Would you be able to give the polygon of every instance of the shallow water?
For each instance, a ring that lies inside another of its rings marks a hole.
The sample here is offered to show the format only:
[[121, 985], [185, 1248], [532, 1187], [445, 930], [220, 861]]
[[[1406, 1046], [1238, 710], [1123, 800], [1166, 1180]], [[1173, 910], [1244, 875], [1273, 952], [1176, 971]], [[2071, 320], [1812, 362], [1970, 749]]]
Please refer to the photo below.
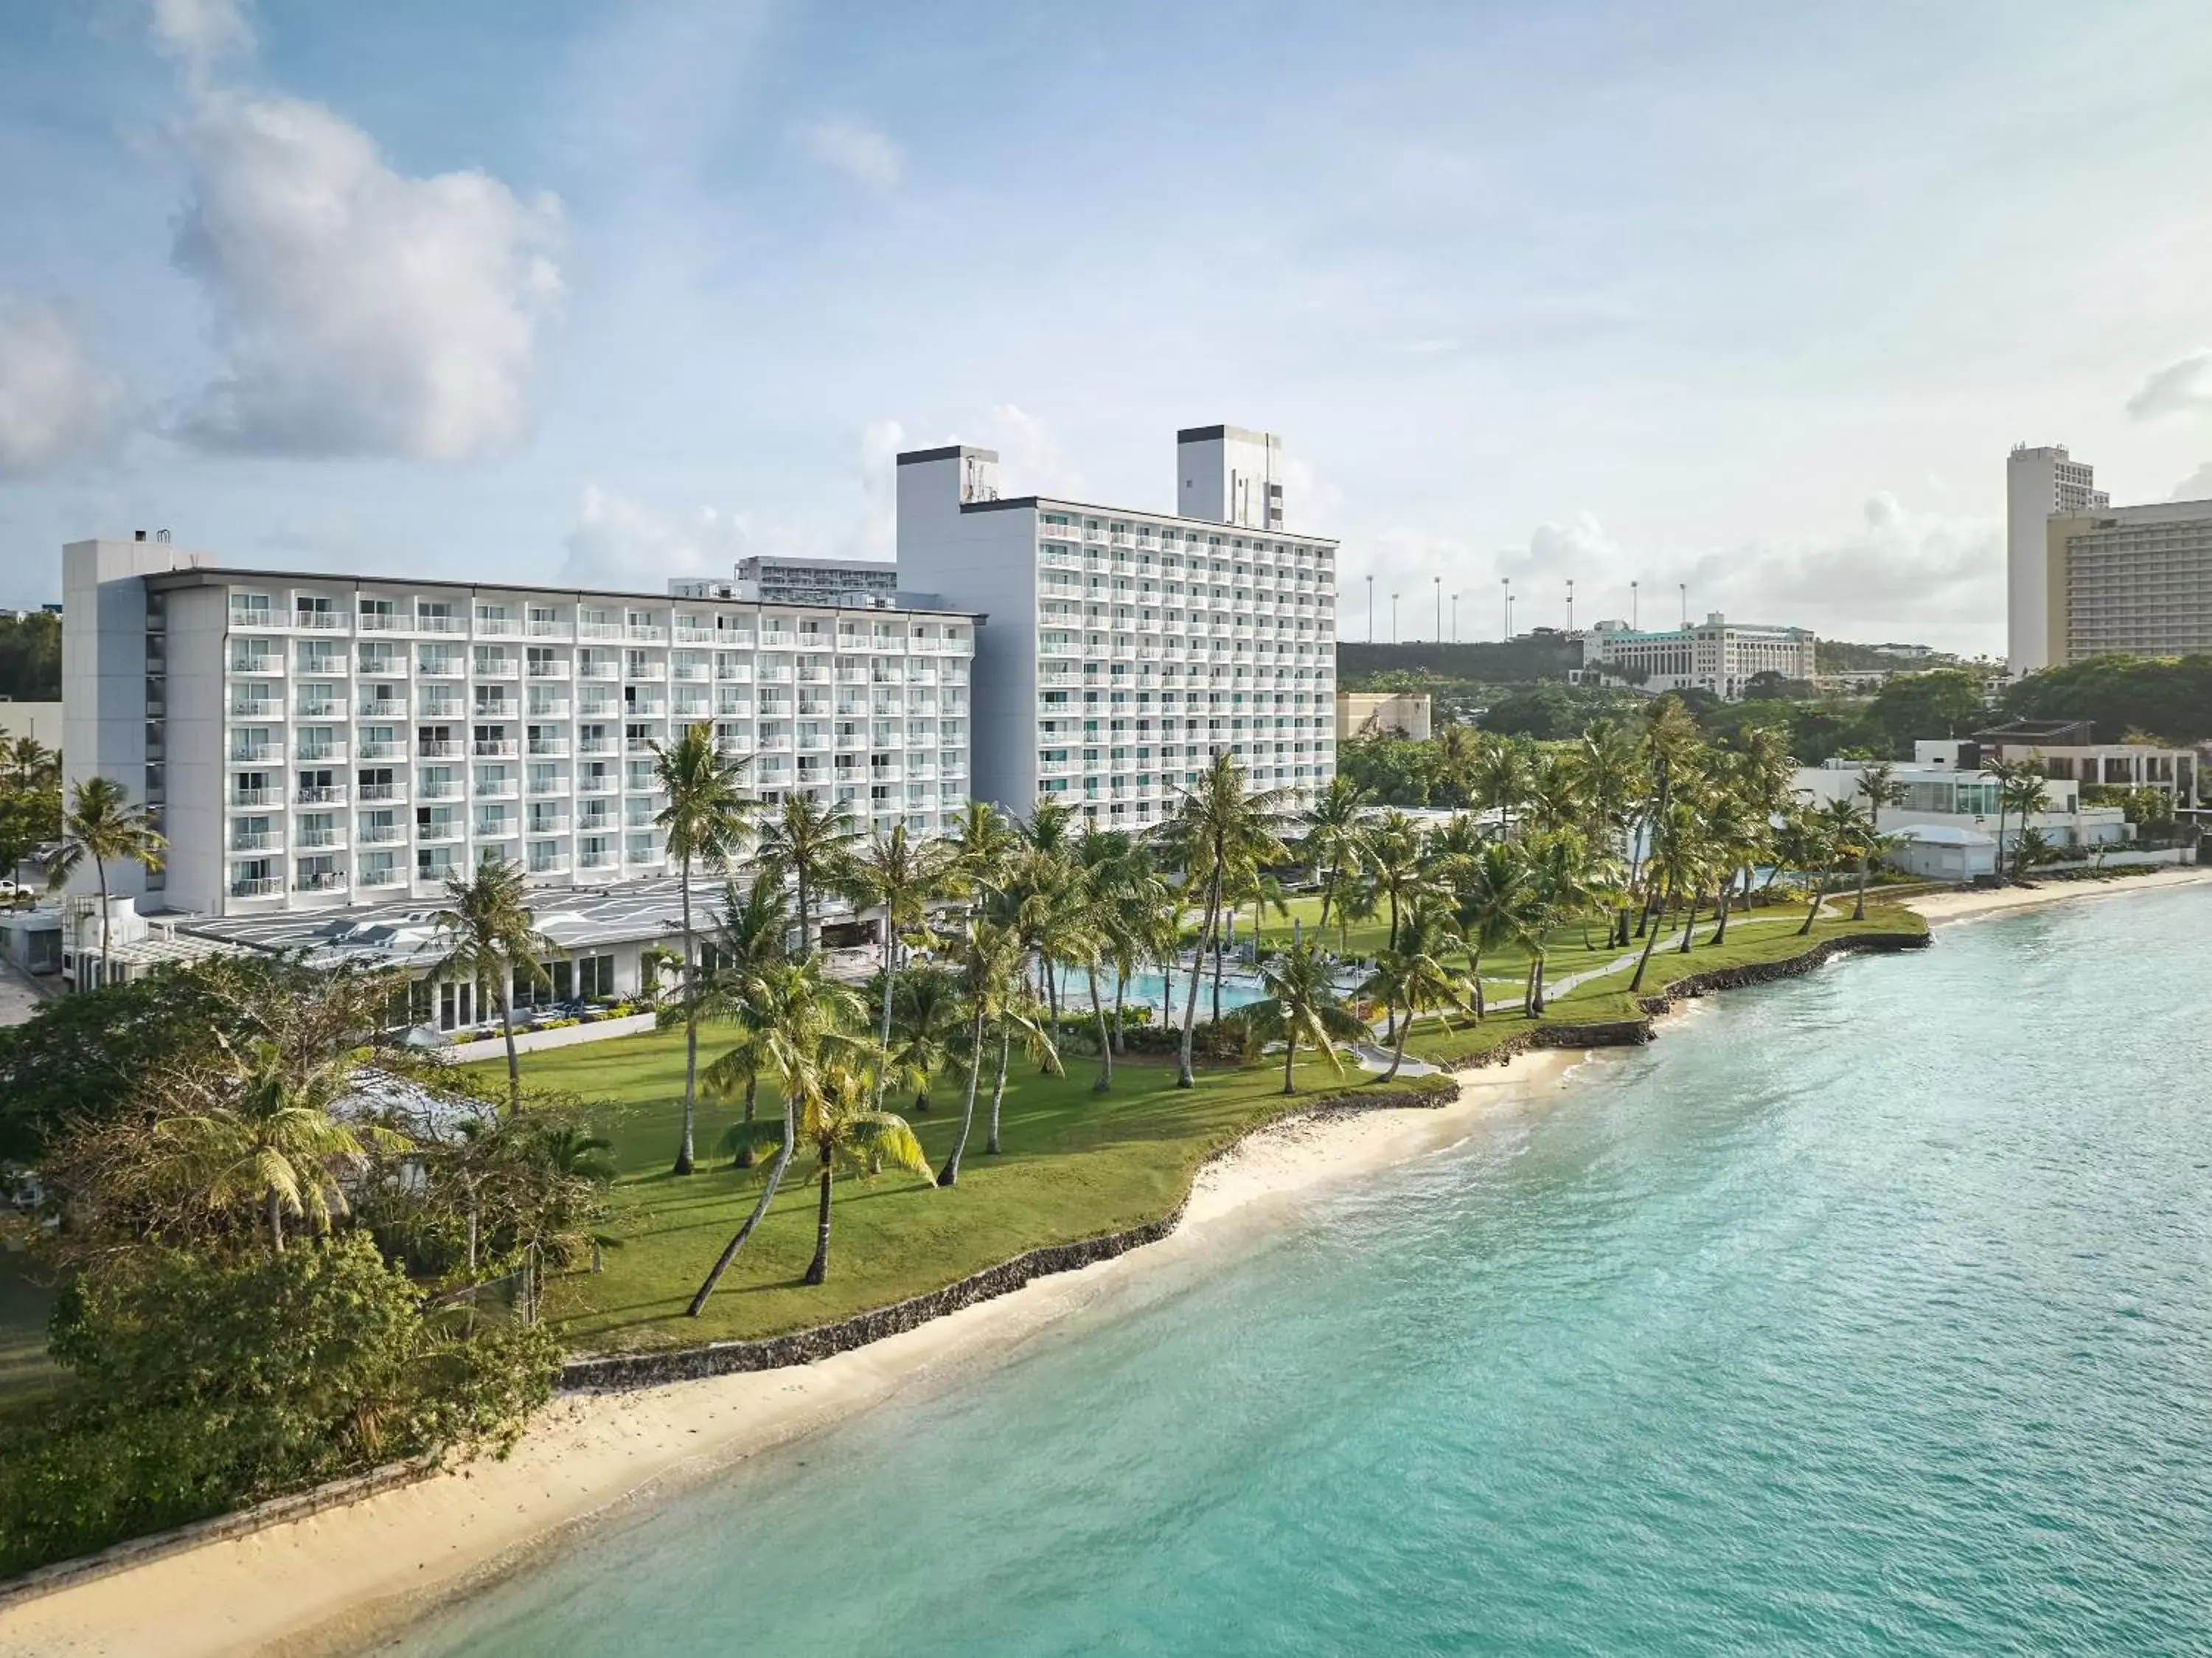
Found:
[[1863, 960], [1703, 1004], [1649, 1049], [1593, 1061], [1567, 1089], [1448, 1152], [1310, 1203], [1260, 1247], [1201, 1250], [954, 1388], [922, 1389], [681, 1497], [453, 1611], [397, 1649], [418, 1655], [1294, 1653], [2169, 1653], [2212, 1650], [2212, 890], [2109, 898], [1945, 929], [1927, 954]]

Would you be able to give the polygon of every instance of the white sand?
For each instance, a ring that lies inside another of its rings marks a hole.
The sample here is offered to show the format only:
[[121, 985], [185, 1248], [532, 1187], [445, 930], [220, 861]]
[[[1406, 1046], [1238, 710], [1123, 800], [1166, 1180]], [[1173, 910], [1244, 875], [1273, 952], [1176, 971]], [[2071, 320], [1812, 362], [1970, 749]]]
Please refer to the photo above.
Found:
[[1935, 893], [1904, 899], [1905, 905], [1932, 922], [1951, 921], [2061, 901], [2110, 896], [2212, 881], [2212, 869], [2179, 867], [2101, 881], [2051, 881], [2033, 887]]
[[621, 1505], [671, 1489], [817, 1429], [946, 1366], [988, 1362], [1053, 1321], [1199, 1249], [1233, 1246], [1237, 1232], [1295, 1194], [1433, 1151], [1463, 1138], [1480, 1122], [1558, 1088], [1579, 1055], [1546, 1051], [1462, 1075], [1462, 1099], [1447, 1107], [1389, 1110], [1293, 1123], [1257, 1136], [1201, 1175], [1182, 1228], [1166, 1240], [1077, 1272], [1056, 1275], [896, 1337], [806, 1366], [691, 1381], [624, 1393], [556, 1399], [505, 1462], [482, 1461], [356, 1503], [235, 1540], [213, 1543], [0, 1611], [0, 1655], [65, 1658], [322, 1653], [348, 1650]]

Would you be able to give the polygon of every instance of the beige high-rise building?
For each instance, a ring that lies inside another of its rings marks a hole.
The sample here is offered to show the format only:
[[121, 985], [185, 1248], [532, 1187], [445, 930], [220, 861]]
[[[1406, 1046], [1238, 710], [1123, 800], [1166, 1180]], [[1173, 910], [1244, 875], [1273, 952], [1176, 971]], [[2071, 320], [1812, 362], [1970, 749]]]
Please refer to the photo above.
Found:
[[2052, 663], [2048, 647], [2052, 622], [2045, 571], [2045, 526], [2052, 515], [2095, 511], [2107, 507], [2110, 497], [2095, 489], [2093, 466], [2073, 459], [2064, 446], [2031, 446], [2017, 444], [2008, 455], [2007, 477], [2008, 558], [2008, 660], [2015, 675], [2033, 672]]
[[2212, 650], [2212, 500], [2110, 508], [2050, 516], [2045, 527], [2045, 570], [2047, 618], [2044, 664], [2056, 667], [2103, 654], [2172, 655]]

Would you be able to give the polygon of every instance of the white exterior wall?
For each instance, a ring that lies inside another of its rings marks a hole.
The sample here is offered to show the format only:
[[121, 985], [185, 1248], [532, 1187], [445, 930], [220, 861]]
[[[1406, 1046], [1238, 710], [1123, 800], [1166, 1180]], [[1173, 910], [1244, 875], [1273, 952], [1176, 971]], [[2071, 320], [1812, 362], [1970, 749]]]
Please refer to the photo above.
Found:
[[1729, 623], [1717, 613], [1702, 623], [1673, 630], [1638, 631], [1617, 620], [1600, 621], [1583, 638], [1585, 665], [1624, 665], [1645, 670], [1642, 688], [1654, 694], [1691, 688], [1709, 690], [1725, 699], [1736, 699], [1749, 680], [1761, 672], [1774, 672], [1793, 680], [1813, 680], [1816, 673], [1816, 637], [1808, 629]]
[[902, 458], [899, 481], [899, 558], [902, 583], [962, 607], [989, 611], [978, 655], [979, 698], [992, 710], [978, 735], [976, 795], [1025, 816], [1042, 794], [1063, 798], [1101, 827], [1140, 830], [1161, 821], [1216, 752], [1232, 753], [1255, 786], [1307, 796], [1334, 772], [1335, 543], [1317, 538], [1200, 520], [1046, 499], [998, 501], [993, 492], [962, 502], [961, 490], [975, 485], [975, 452], [934, 451]]
[[1177, 435], [1177, 501], [1180, 517], [1262, 529], [1282, 529], [1285, 521], [1281, 442], [1275, 436], [1230, 426], [1190, 429]]
[[[145, 766], [149, 729], [167, 742], [167, 905], [210, 915], [257, 915], [441, 897], [444, 880], [489, 853], [521, 863], [537, 883], [592, 887], [667, 874], [649, 746], [708, 722], [725, 753], [751, 759], [751, 785], [771, 803], [793, 789], [842, 804], [865, 831], [940, 834], [967, 801], [974, 620], [969, 615], [844, 606], [786, 606], [208, 569], [125, 577], [68, 596], [81, 619], [70, 719], [85, 771]], [[166, 718], [148, 723], [146, 619], [149, 595], [164, 626]], [[67, 567], [82, 578], [94, 564], [74, 546]]]
[[2051, 667], [2047, 521], [2052, 514], [2103, 508], [2109, 497], [2094, 489], [2094, 469], [2087, 463], [2074, 462], [2063, 446], [2017, 447], [2008, 454], [2007, 470], [2008, 665], [2016, 676]]

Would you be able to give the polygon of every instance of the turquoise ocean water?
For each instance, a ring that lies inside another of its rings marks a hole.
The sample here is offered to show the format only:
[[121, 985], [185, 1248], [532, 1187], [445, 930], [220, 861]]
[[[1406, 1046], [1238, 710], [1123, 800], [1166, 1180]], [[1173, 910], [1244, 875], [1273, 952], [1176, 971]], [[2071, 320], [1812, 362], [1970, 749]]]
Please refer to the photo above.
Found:
[[1945, 929], [1927, 954], [1844, 962], [1801, 980], [1707, 1002], [1646, 1050], [1592, 1061], [1567, 1088], [1450, 1150], [1307, 1202], [1287, 1225], [1240, 1249], [1199, 1248], [957, 1386], [928, 1386], [624, 1522], [411, 1632], [392, 1649], [416, 1655], [696, 1655], [2212, 1653], [2212, 889], [2127, 895]]

